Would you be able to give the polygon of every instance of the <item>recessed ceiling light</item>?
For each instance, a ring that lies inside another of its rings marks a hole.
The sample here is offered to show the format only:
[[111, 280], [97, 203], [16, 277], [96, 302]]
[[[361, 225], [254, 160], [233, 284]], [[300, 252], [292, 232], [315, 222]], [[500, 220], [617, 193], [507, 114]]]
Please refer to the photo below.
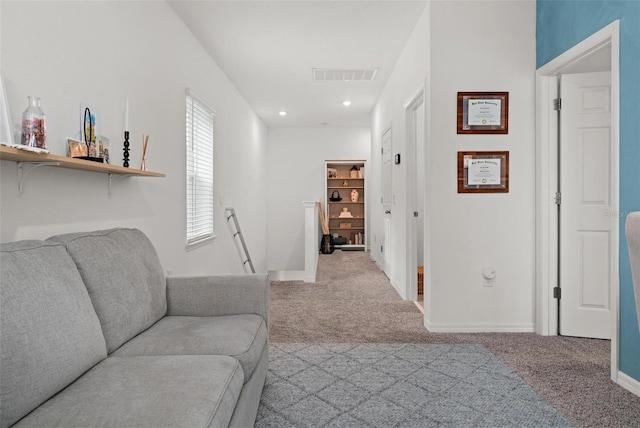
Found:
[[281, 116], [286, 116], [287, 114], [287, 112], [285, 111], [280, 111], [279, 114]]
[[341, 103], [345, 106], [349, 106], [351, 105], [351, 101], [347, 100], [346, 100]]

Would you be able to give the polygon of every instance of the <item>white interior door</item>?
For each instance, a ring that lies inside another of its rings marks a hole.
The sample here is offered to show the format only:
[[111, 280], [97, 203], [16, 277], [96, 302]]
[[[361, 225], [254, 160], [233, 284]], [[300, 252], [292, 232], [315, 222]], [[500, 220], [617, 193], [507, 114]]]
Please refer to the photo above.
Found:
[[612, 254], [618, 238], [613, 235], [611, 214], [613, 194], [611, 112], [611, 75], [608, 71], [596, 73], [561, 75], [560, 148], [560, 188], [561, 196], [559, 228], [560, 250], [560, 334], [564, 335], [607, 339], [611, 337], [611, 292], [614, 273], [617, 269]]
[[381, 151], [382, 167], [382, 197], [383, 223], [384, 235], [382, 245], [383, 270], [391, 279], [391, 271], [390, 273], [391, 261], [390, 243], [391, 235], [391, 217], [392, 195], [392, 139], [391, 126], [382, 135]]

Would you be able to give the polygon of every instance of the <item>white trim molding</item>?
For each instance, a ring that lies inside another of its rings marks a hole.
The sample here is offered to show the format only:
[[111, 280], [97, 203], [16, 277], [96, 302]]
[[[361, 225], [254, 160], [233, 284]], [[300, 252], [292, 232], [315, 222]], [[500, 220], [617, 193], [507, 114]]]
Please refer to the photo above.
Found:
[[[558, 180], [558, 130], [557, 117], [553, 108], [553, 99], [558, 97], [558, 78], [568, 68], [609, 44], [611, 48], [611, 96], [612, 140], [611, 154], [613, 182], [612, 206], [614, 210], [619, 211], [619, 42], [619, 21], [615, 21], [536, 70], [536, 231], [536, 312], [535, 331], [542, 335], [557, 335], [557, 301], [553, 296], [553, 289], [557, 284], [557, 208], [554, 201]], [[612, 268], [610, 300], [612, 305], [611, 379], [616, 381], [618, 372], [619, 292], [619, 271]], [[619, 254], [619, 221], [613, 218], [612, 235], [618, 244], [612, 250], [613, 266], [618, 266]]]
[[431, 324], [425, 319], [424, 327], [430, 332], [435, 333], [531, 333], [535, 332], [535, 326], [533, 323], [529, 324]]
[[269, 280], [274, 281], [304, 281], [306, 276], [306, 271], [268, 271]]
[[640, 397], [640, 381], [639, 381], [624, 373], [618, 370], [617, 377], [617, 382], [620, 386], [634, 394]]
[[[417, 173], [416, 162], [421, 162], [426, 166], [425, 159], [416, 160], [418, 139], [417, 127], [418, 121], [417, 112], [420, 106], [424, 107], [423, 127], [426, 125], [425, 81], [418, 88], [403, 104], [405, 119], [406, 157], [407, 161], [405, 167], [406, 216], [405, 233], [405, 270], [405, 284], [404, 291], [401, 295], [407, 300], [415, 301], [418, 297], [417, 288], [417, 237], [416, 222], [420, 221], [412, 215], [414, 211], [418, 212], [420, 220], [424, 221], [425, 212], [424, 207], [417, 207]], [[423, 132], [424, 138], [428, 135], [425, 128]]]

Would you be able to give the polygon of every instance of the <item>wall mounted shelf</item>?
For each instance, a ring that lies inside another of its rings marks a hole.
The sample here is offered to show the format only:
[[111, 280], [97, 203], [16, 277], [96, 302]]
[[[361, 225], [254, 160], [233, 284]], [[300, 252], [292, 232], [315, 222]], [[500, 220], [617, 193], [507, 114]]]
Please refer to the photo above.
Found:
[[[164, 173], [153, 172], [130, 168], [78, 159], [52, 154], [40, 154], [4, 146], [0, 146], [0, 160], [4, 160], [17, 162], [18, 166], [18, 187], [17, 191], [19, 196], [23, 193], [23, 184], [26, 177], [32, 169], [42, 166], [46, 166], [108, 174], [108, 185], [109, 195], [111, 191], [112, 178], [114, 175], [120, 178], [128, 176], [155, 177], [166, 177]], [[25, 165], [29, 165], [31, 167], [25, 170]]]

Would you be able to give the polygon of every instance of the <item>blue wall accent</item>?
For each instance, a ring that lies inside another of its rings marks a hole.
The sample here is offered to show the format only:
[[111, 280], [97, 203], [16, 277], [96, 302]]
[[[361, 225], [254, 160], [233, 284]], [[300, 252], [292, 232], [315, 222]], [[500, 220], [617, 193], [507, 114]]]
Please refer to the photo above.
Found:
[[536, 40], [537, 50], [537, 67], [540, 67], [599, 30], [616, 20], [620, 19], [620, 234], [619, 263], [620, 295], [619, 370], [640, 382], [640, 333], [637, 318], [627, 243], [624, 233], [626, 213], [640, 210], [640, 0], [537, 0]]

